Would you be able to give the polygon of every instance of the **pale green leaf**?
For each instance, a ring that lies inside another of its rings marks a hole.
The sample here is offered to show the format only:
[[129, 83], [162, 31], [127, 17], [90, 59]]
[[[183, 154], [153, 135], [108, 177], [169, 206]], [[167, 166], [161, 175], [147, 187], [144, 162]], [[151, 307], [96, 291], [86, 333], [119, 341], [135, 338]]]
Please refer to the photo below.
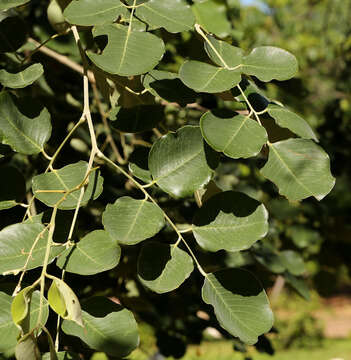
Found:
[[296, 114], [283, 107], [276, 105], [270, 104], [268, 107], [268, 114], [273, 117], [277, 124], [280, 126], [288, 129], [297, 135], [303, 138], [308, 139], [312, 139], [318, 142], [317, 138], [309, 124], [302, 118]]
[[123, 6], [119, 0], [77, 0], [71, 2], [67, 7], [64, 12], [64, 17], [69, 23], [83, 26], [100, 25], [108, 23], [113, 23], [120, 15], [124, 15], [127, 11], [125, 7]]
[[189, 5], [183, 0], [150, 0], [137, 7], [136, 12], [137, 17], [144, 21], [155, 28], [162, 27], [172, 33], [183, 32], [181, 31], [191, 30], [195, 21], [195, 18]]
[[215, 195], [205, 202], [195, 215], [192, 229], [196, 240], [201, 247], [209, 251], [217, 251], [223, 249], [229, 251], [239, 251], [247, 249], [258, 240], [265, 236], [268, 230], [268, 213], [264, 205], [242, 193], [230, 191], [226, 191]]
[[38, 117], [34, 118], [29, 118], [20, 112], [13, 101], [11, 95], [5, 91], [0, 94], [0, 131], [3, 137], [3, 142], [11, 146], [13, 150], [28, 155], [40, 153], [43, 149], [44, 145], [50, 137], [51, 133], [50, 113], [44, 108]]
[[121, 249], [105, 230], [97, 230], [88, 234], [77, 243], [63, 252], [57, 260], [57, 265], [62, 269], [64, 269], [68, 272], [84, 275], [93, 275], [113, 268], [118, 265], [121, 253]]
[[201, 117], [200, 124], [203, 137], [210, 146], [217, 151], [222, 152], [229, 157], [234, 158], [246, 158], [254, 156], [258, 154], [267, 140], [267, 134], [265, 128], [260, 125], [254, 120], [246, 116], [240, 115], [236, 115], [232, 117], [225, 116], [211, 112], [207, 112]]
[[82, 313], [84, 328], [83, 328], [72, 322], [65, 320], [62, 325], [62, 330], [68, 335], [72, 335], [78, 337], [91, 348], [98, 351], [102, 351], [109, 355], [119, 357], [124, 357], [131, 353], [139, 344], [139, 339], [137, 325], [133, 315], [129, 310], [125, 309], [105, 298], [91, 298], [84, 304]]
[[186, 126], [180, 129], [175, 133], [169, 133], [156, 141], [152, 147], [149, 156], [149, 168], [154, 180], [160, 188], [176, 198], [184, 197], [192, 195], [194, 191], [202, 187], [210, 181], [213, 170], [217, 165], [218, 158], [207, 148], [201, 135], [200, 127]]
[[41, 360], [41, 354], [36, 340], [33, 334], [29, 334], [20, 339], [16, 347], [15, 352], [16, 360]]
[[10, 88], [23, 88], [34, 83], [44, 72], [43, 66], [38, 63], [32, 65], [17, 73], [10, 73], [5, 70], [0, 70], [0, 83], [4, 86]]
[[[48, 232], [42, 224], [25, 224], [18, 223], [9, 226], [0, 231], [0, 274], [12, 272], [16, 273], [23, 269], [28, 259], [28, 261], [26, 269], [29, 270], [42, 265], [44, 261]], [[49, 263], [59, 254], [63, 251], [63, 248], [57, 246], [51, 248], [49, 259]], [[31, 255], [30, 253], [32, 246], [33, 247]]]
[[83, 327], [82, 314], [80, 305], [79, 301], [77, 297], [73, 291], [65, 282], [58, 278], [54, 278], [48, 292], [48, 301], [51, 308], [64, 319], [72, 321]]
[[[13, 297], [3, 292], [0, 292], [0, 353], [8, 351], [14, 350], [20, 330], [15, 324], [12, 319], [11, 310], [11, 304], [13, 300]], [[30, 311], [29, 320], [29, 329], [31, 330], [37, 325], [38, 313], [39, 315], [40, 300], [39, 302], [40, 296], [39, 291], [35, 291], [32, 295], [32, 298], [29, 311]], [[48, 318], [49, 311], [48, 310], [48, 304], [45, 298], [44, 299], [42, 311], [42, 319], [41, 323], [45, 325]]]
[[231, 25], [227, 17], [227, 10], [226, 5], [215, 0], [208, 0], [196, 3], [191, 7], [194, 13], [196, 18], [196, 22], [202, 26], [207, 32], [212, 33], [220, 37], [224, 37], [230, 34], [231, 29]]
[[256, 76], [259, 80], [267, 82], [273, 79], [280, 80], [287, 80], [295, 76], [298, 70], [298, 64], [295, 56], [287, 51], [280, 48], [269, 46], [264, 46], [253, 49], [249, 55], [244, 57], [243, 62], [243, 66], [241, 70], [243, 73]]
[[209, 57], [213, 62], [219, 66], [227, 68], [233, 68], [240, 67], [243, 59], [243, 52], [239, 47], [235, 47], [224, 41], [219, 40], [212, 36], [208, 35], [207, 38], [208, 42], [205, 41], [204, 46], [207, 53]]
[[102, 217], [102, 221], [105, 228], [112, 238], [116, 240], [121, 244], [130, 245], [136, 244], [144, 240], [153, 236], [159, 232], [164, 225], [164, 218], [162, 210], [154, 204], [145, 200], [137, 200], [130, 197], [121, 197], [113, 204], [107, 205]]
[[190, 275], [194, 268], [192, 258], [184, 251], [179, 248], [172, 245], [153, 242], [149, 242], [143, 246], [138, 261], [138, 277], [141, 283], [153, 291], [159, 293], [163, 293], [171, 291], [179, 287]]
[[[29, 317], [27, 316], [29, 312], [29, 305], [31, 301], [32, 291], [33, 293], [33, 288], [29, 286], [20, 291], [13, 300], [11, 307], [11, 312], [12, 318], [15, 324], [22, 328], [24, 334], [29, 331]], [[25, 324], [25, 320], [27, 320], [27, 324]]]
[[[32, 185], [33, 192], [37, 199], [49, 206], [53, 207], [60, 202], [59, 209], [66, 210], [75, 209], [77, 205], [81, 190], [76, 188], [82, 184], [82, 183], [86, 177], [86, 172], [89, 164], [83, 161], [80, 161], [76, 163], [68, 165], [58, 170], [51, 172], [38, 175], [33, 178]], [[85, 189], [84, 195], [80, 204], [80, 206], [85, 206], [89, 201], [97, 198], [101, 194], [103, 186], [103, 178], [100, 176], [99, 171], [93, 171], [88, 178], [88, 184]]]
[[202, 289], [202, 297], [205, 302], [213, 306], [215, 314], [221, 326], [231, 334], [247, 344], [253, 344], [257, 342], [259, 336], [269, 331], [273, 324], [273, 314], [270, 308], [267, 296], [264, 290], [258, 281], [248, 271], [236, 269], [227, 269], [212, 273], [207, 275]]
[[25, 196], [26, 191], [25, 180], [22, 173], [16, 168], [11, 166], [5, 165], [0, 168], [1, 175], [0, 180], [0, 210], [7, 209], [17, 205], [17, 203], [22, 201]]
[[303, 259], [300, 254], [292, 250], [285, 250], [280, 252], [280, 258], [282, 263], [289, 272], [293, 275], [298, 276], [304, 274], [306, 270], [305, 265]]
[[185, 61], [179, 71], [180, 78], [185, 85], [194, 90], [200, 92], [216, 93], [225, 91], [231, 89], [239, 83], [241, 79], [240, 73], [234, 70], [228, 70], [224, 68], [197, 61]]
[[0, 11], [6, 10], [14, 7], [22, 5], [29, 2], [31, 0], [0, 0]]
[[290, 139], [277, 142], [269, 145], [269, 156], [268, 161], [261, 170], [262, 175], [269, 179], [277, 185], [280, 194], [285, 196], [290, 200], [301, 200], [310, 196], [314, 196], [318, 200], [323, 199], [331, 190], [335, 183], [335, 178], [331, 175], [330, 168], [330, 160], [328, 154], [311, 140], [299, 139]]
[[161, 39], [151, 33], [135, 31], [128, 31], [127, 26], [117, 25], [96, 26], [93, 33], [94, 37], [105, 35], [108, 37], [108, 42], [101, 55], [92, 53], [88, 53], [89, 58], [94, 62], [96, 66], [109, 73], [124, 76], [129, 76], [143, 74], [153, 69], [161, 59], [165, 51], [164, 43]]

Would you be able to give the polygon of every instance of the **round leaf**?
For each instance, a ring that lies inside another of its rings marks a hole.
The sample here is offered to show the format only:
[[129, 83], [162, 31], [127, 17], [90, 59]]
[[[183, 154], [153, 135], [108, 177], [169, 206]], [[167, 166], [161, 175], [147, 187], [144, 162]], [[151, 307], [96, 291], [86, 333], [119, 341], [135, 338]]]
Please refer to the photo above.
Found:
[[285, 196], [290, 200], [301, 200], [310, 196], [314, 196], [317, 200], [321, 200], [330, 192], [334, 185], [335, 181], [330, 172], [330, 163], [329, 156], [325, 153], [323, 149], [310, 140], [300, 139], [290, 139], [270, 144], [269, 145], [269, 156], [268, 161], [261, 170], [262, 175], [269, 179], [277, 185], [279, 189], [279, 193]]
[[109, 355], [119, 357], [124, 357], [131, 353], [139, 344], [139, 338], [137, 328], [137, 324], [132, 313], [128, 310], [123, 308], [107, 299], [106, 298], [91, 298], [88, 302], [84, 304], [82, 313], [84, 329], [73, 322], [65, 320], [62, 325], [62, 330], [68, 335], [77, 336], [91, 348], [98, 351], [102, 351]]
[[33, 82], [37, 80], [44, 72], [43, 66], [38, 63], [32, 65], [21, 71], [17, 73], [10, 73], [5, 70], [0, 70], [0, 82], [3, 86], [15, 89], [16, 88], [23, 88], [29, 85], [33, 84]]
[[176, 198], [190, 196], [198, 189], [208, 183], [212, 175], [212, 171], [211, 167], [215, 169], [217, 159], [214, 154], [206, 149], [199, 127], [185, 126], [174, 133], [170, 133], [157, 140], [152, 147], [149, 156], [149, 168], [154, 180], [160, 187], [160, 188]]
[[233, 269], [227, 269], [212, 273], [207, 275], [202, 289], [202, 297], [205, 302], [213, 306], [217, 318], [221, 326], [235, 337], [239, 337], [241, 341], [247, 344], [253, 344], [257, 342], [259, 336], [269, 331], [273, 324], [273, 314], [269, 306], [268, 299], [264, 290], [255, 277], [245, 270]]
[[88, 234], [72, 247], [63, 252], [57, 261], [57, 265], [62, 269], [64, 269], [68, 272], [84, 275], [93, 275], [113, 268], [118, 265], [121, 253], [120, 247], [112, 239], [106, 231], [102, 230], [97, 230]]
[[202, 134], [208, 144], [214, 149], [223, 153], [229, 157], [234, 158], [246, 158], [254, 156], [258, 154], [267, 140], [267, 134], [265, 128], [260, 125], [254, 120], [248, 117], [249, 116], [238, 115], [231, 117], [225, 117], [217, 116], [212, 112], [207, 112], [201, 117], [200, 124]]
[[240, 82], [241, 78], [240, 72], [228, 70], [224, 68], [197, 61], [185, 61], [179, 71], [180, 78], [186, 86], [200, 92], [214, 93], [221, 92], [231, 89]]
[[254, 243], [261, 238], [265, 236], [268, 230], [268, 213], [264, 205], [242, 193], [227, 191], [215, 195], [205, 202], [195, 215], [193, 222], [193, 233], [197, 242], [203, 248], [209, 251], [217, 251], [223, 249], [229, 251], [238, 251], [248, 249]]
[[164, 225], [164, 218], [162, 210], [154, 204], [145, 200], [136, 200], [130, 197], [121, 197], [113, 204], [107, 205], [102, 217], [102, 221], [105, 228], [112, 238], [117, 240], [120, 244], [131, 245], [136, 244], [144, 240], [153, 236], [159, 232]]
[[155, 28], [162, 27], [172, 33], [183, 32], [181, 31], [191, 30], [195, 21], [195, 18], [189, 5], [183, 0], [150, 0], [137, 7], [136, 12], [137, 17], [144, 21]]
[[171, 291], [179, 287], [190, 275], [194, 268], [192, 258], [184, 251], [173, 245], [165, 244], [154, 242], [148, 242], [142, 249], [138, 261], [138, 277], [141, 283], [156, 293], [163, 293]]
[[253, 49], [252, 51], [248, 56], [244, 57], [243, 64], [241, 71], [246, 74], [256, 76], [259, 80], [267, 82], [273, 79], [280, 80], [287, 80], [295, 76], [298, 70], [298, 64], [295, 56], [287, 51], [280, 48], [269, 46], [264, 46]]
[[318, 142], [318, 139], [309, 125], [305, 120], [296, 114], [283, 107], [276, 105], [270, 104], [268, 107], [268, 112], [271, 117], [273, 117], [277, 124], [280, 126], [288, 129], [297, 135], [303, 138], [308, 139], [312, 139]]
[[106, 47], [101, 55], [90, 53], [88, 55], [91, 60], [99, 67], [106, 72], [123, 76], [129, 76], [143, 74], [153, 69], [161, 59], [165, 50], [163, 41], [156, 36], [150, 33], [135, 31], [128, 31], [127, 27], [120, 25], [107, 25], [94, 28], [93, 37], [107, 35], [108, 41]]
[[[32, 188], [37, 199], [49, 206], [53, 207], [60, 201], [65, 198], [58, 207], [59, 209], [66, 210], [75, 209], [77, 205], [80, 194], [80, 189], [73, 191], [72, 190], [81, 185], [85, 178], [88, 165], [85, 161], [80, 161], [76, 163], [71, 164], [53, 172], [41, 174], [34, 177]], [[88, 178], [89, 181], [84, 193], [80, 206], [85, 206], [90, 200], [95, 199], [101, 194], [102, 188], [103, 180], [98, 171], [93, 171]], [[70, 192], [68, 196], [66, 192]]]

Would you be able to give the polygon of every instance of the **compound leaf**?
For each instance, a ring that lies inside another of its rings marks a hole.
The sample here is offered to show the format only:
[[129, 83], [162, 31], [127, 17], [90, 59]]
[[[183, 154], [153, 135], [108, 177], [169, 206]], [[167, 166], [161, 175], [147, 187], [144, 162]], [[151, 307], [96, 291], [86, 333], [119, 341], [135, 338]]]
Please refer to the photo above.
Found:
[[261, 170], [262, 175], [269, 179], [277, 185], [280, 194], [285, 196], [290, 200], [301, 200], [310, 196], [314, 196], [318, 200], [323, 199], [331, 190], [335, 183], [335, 178], [331, 175], [330, 168], [330, 160], [328, 154], [311, 140], [299, 139], [289, 139], [269, 144], [269, 156], [268, 161]]
[[249, 344], [253, 344], [257, 342], [259, 336], [269, 331], [273, 324], [273, 314], [270, 308], [267, 296], [264, 290], [258, 281], [247, 270], [231, 269], [225, 269], [207, 275], [202, 290], [202, 297], [205, 302], [213, 306], [215, 314], [221, 326], [234, 336], [239, 337], [242, 342]]

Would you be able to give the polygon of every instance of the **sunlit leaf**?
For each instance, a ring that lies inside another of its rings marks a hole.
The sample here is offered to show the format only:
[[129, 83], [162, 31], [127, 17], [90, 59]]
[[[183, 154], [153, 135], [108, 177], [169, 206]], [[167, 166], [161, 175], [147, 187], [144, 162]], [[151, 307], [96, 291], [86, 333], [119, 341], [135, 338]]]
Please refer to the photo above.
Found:
[[13, 150], [27, 155], [40, 153], [43, 149], [44, 145], [50, 137], [51, 133], [50, 113], [44, 108], [38, 117], [33, 118], [29, 118], [20, 112], [13, 101], [11, 95], [7, 92], [2, 92], [0, 95], [0, 131], [3, 137], [3, 142], [11, 146]]
[[114, 268], [119, 262], [121, 251], [119, 246], [111, 238], [105, 230], [97, 230], [88, 234], [72, 247], [64, 251], [57, 260], [57, 265], [68, 272], [84, 275], [92, 275]]
[[264, 290], [255, 277], [245, 270], [233, 269], [227, 269], [212, 273], [207, 275], [202, 290], [202, 296], [204, 301], [213, 306], [215, 314], [221, 326], [230, 333], [245, 343], [249, 344], [253, 344], [257, 342], [259, 336], [269, 331], [273, 324], [273, 314], [270, 308], [267, 296]]
[[159, 38], [151, 33], [135, 31], [128, 31], [127, 26], [117, 25], [106, 25], [96, 27], [93, 33], [94, 37], [104, 36], [108, 36], [108, 42], [101, 55], [92, 53], [88, 53], [89, 58], [99, 67], [103, 70], [109, 73], [125, 76], [131, 76], [145, 73], [153, 69], [161, 59], [165, 50], [163, 41]]
[[72, 335], [78, 337], [91, 348], [98, 351], [102, 351], [109, 355], [119, 357], [125, 357], [139, 345], [139, 339], [137, 325], [133, 315], [129, 310], [125, 309], [105, 298], [91, 298], [84, 304], [82, 313], [84, 329], [73, 322], [65, 320], [62, 325], [62, 330], [68, 335]]
[[179, 287], [190, 275], [194, 268], [192, 258], [184, 251], [173, 245], [164, 244], [155, 242], [149, 242], [143, 246], [138, 261], [138, 279], [148, 288], [158, 293], [163, 293], [171, 291]]
[[217, 251], [223, 249], [229, 251], [238, 251], [248, 249], [251, 245], [264, 236], [268, 230], [268, 213], [264, 205], [242, 193], [227, 191], [211, 196], [196, 213], [193, 222], [192, 230], [196, 240], [200, 246], [209, 251]]
[[329, 157], [322, 148], [315, 144], [312, 140], [298, 139], [290, 139], [270, 144], [269, 145], [269, 156], [268, 161], [265, 166], [260, 170], [262, 174], [277, 185], [280, 193], [285, 196], [290, 200], [301, 200], [310, 196], [314, 196], [318, 200], [323, 199], [331, 190], [335, 184], [335, 180], [331, 174]]
[[108, 204], [103, 214], [102, 221], [105, 228], [112, 238], [125, 245], [133, 245], [153, 236], [160, 231], [164, 224], [164, 218], [162, 210], [151, 202], [144, 200], [137, 200], [130, 197], [121, 197], [113, 204]]
[[5, 70], [0, 70], [0, 83], [4, 86], [10, 88], [23, 88], [29, 85], [33, 84], [33, 82], [37, 80], [44, 72], [43, 66], [38, 63], [30, 66], [19, 72], [15, 73], [10, 73]]
[[229, 157], [234, 158], [246, 158], [254, 156], [258, 154], [267, 140], [267, 134], [265, 128], [260, 125], [254, 120], [246, 116], [240, 115], [236, 115], [232, 117], [222, 116], [213, 112], [206, 112], [201, 118], [200, 125], [203, 136], [207, 143], [214, 149], [223, 153]]

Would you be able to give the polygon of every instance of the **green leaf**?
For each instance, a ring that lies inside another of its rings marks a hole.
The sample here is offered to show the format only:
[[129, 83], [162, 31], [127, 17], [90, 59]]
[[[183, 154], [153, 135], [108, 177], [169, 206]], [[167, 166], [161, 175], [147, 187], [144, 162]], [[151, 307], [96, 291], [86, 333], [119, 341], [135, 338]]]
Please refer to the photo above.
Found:
[[41, 354], [37, 344], [37, 342], [33, 334], [28, 334], [19, 340], [15, 350], [16, 360], [41, 360]]
[[138, 263], [138, 278], [141, 282], [144, 285], [156, 293], [163, 293], [171, 291], [179, 287], [190, 275], [194, 268], [192, 258], [184, 251], [179, 248], [172, 245], [153, 242], [149, 242], [144, 245], [139, 256]]
[[126, 26], [118, 25], [107, 25], [94, 28], [93, 36], [96, 37], [107, 35], [108, 42], [102, 54], [100, 55], [92, 53], [88, 53], [89, 58], [99, 67], [106, 72], [123, 76], [129, 76], [143, 74], [153, 69], [161, 59], [165, 51], [164, 44], [162, 40], [156, 36], [150, 33], [135, 31], [128, 31]]
[[257, 251], [254, 251], [254, 256], [256, 260], [270, 271], [274, 273], [283, 273], [286, 269], [285, 265], [283, 263], [279, 253], [273, 248], [271, 248], [271, 246], [265, 244], [261, 244]]
[[196, 3], [191, 7], [194, 13], [196, 18], [196, 22], [202, 26], [207, 32], [212, 33], [220, 37], [228, 36], [231, 30], [231, 25], [227, 17], [227, 10], [226, 5], [219, 2], [215, 0], [209, 0], [201, 2]]
[[149, 156], [149, 168], [154, 180], [159, 186], [163, 190], [176, 198], [191, 196], [195, 190], [199, 189], [210, 181], [212, 173], [212, 169], [217, 166], [217, 159], [213, 153], [206, 148], [199, 127], [189, 126], [184, 126], [175, 133], [169, 133], [156, 141], [152, 147]]
[[309, 125], [305, 120], [296, 114], [283, 107], [273, 104], [268, 105], [268, 114], [273, 117], [277, 124], [280, 126], [288, 129], [297, 135], [303, 138], [308, 139], [312, 139], [318, 142], [318, 139]]
[[22, 5], [29, 2], [31, 0], [0, 0], [0, 11], [6, 10], [14, 7]]
[[310, 229], [303, 225], [298, 225], [294, 226], [289, 226], [286, 232], [288, 236], [290, 236], [293, 242], [296, 246], [300, 248], [304, 248], [308, 247], [309, 253], [311, 249], [311, 248], [315, 246], [320, 244], [323, 241], [318, 231], [311, 229]]
[[286, 250], [280, 252], [280, 258], [282, 263], [289, 272], [293, 275], [298, 276], [304, 274], [306, 270], [305, 265], [303, 259], [300, 254], [292, 250]]
[[237, 158], [246, 158], [254, 156], [258, 154], [267, 140], [267, 134], [265, 128], [260, 125], [254, 120], [246, 116], [240, 115], [236, 115], [232, 117], [225, 117], [213, 112], [207, 112], [201, 117], [200, 124], [203, 137], [210, 146], [217, 151], [222, 152], [229, 157], [236, 159]]
[[113, 204], [108, 204], [102, 216], [102, 221], [105, 228], [112, 238], [117, 240], [120, 244], [131, 245], [136, 244], [144, 240], [153, 236], [159, 232], [164, 225], [164, 218], [162, 210], [159, 207], [152, 203], [145, 200], [136, 200], [130, 197], [121, 197]]
[[185, 85], [199, 92], [217, 93], [231, 89], [240, 82], [241, 76], [239, 72], [237, 71], [228, 70], [224, 68], [197, 61], [185, 61], [179, 71], [180, 78]]
[[175, 102], [182, 106], [186, 106], [186, 104], [193, 103], [197, 100], [198, 94], [191, 89], [184, 85], [180, 79], [179, 80], [178, 74], [165, 71], [152, 70], [143, 77], [142, 80], [143, 85], [152, 95], [157, 96], [169, 102]]
[[207, 275], [202, 289], [202, 297], [205, 302], [213, 306], [215, 314], [221, 326], [235, 337], [239, 337], [242, 342], [252, 345], [257, 342], [259, 336], [269, 331], [273, 324], [273, 314], [269, 306], [268, 299], [264, 290], [254, 276], [245, 270], [233, 269], [226, 269]]
[[273, 79], [280, 80], [287, 80], [295, 76], [298, 70], [298, 64], [295, 56], [287, 51], [280, 48], [269, 46], [264, 46], [253, 49], [249, 55], [244, 57], [243, 62], [242, 72], [249, 75], [253, 75], [262, 81], [267, 82]]
[[70, 320], [83, 327], [82, 313], [79, 301], [77, 297], [73, 291], [65, 282], [58, 278], [54, 278], [50, 287], [48, 291], [48, 301], [51, 308], [64, 319]]
[[288, 272], [284, 273], [284, 278], [288, 284], [300, 294], [305, 300], [309, 301], [310, 299], [310, 292], [305, 280], [304, 279], [300, 279], [294, 276]]
[[[13, 299], [13, 297], [3, 292], [0, 292], [0, 353], [13, 350], [15, 348], [20, 331], [13, 321], [11, 313], [11, 306]], [[32, 330], [36, 326], [39, 312], [40, 302], [40, 296], [39, 291], [33, 291], [32, 298], [29, 310], [30, 311], [29, 320], [29, 329]], [[42, 313], [42, 324], [46, 325], [45, 324], [48, 318], [49, 311], [48, 310], [48, 304], [45, 298], [44, 299]]]
[[19, 326], [22, 330], [23, 334], [26, 334], [29, 330], [29, 316], [28, 318], [30, 304], [33, 291], [33, 288], [29, 286], [20, 291], [13, 300], [11, 306], [11, 312], [12, 318], [14, 323]]
[[310, 196], [314, 196], [318, 200], [322, 199], [330, 192], [334, 185], [335, 181], [330, 172], [330, 163], [329, 156], [325, 153], [323, 149], [310, 140], [300, 139], [291, 139], [269, 144], [269, 156], [268, 161], [261, 170], [262, 175], [269, 179], [278, 186], [280, 194], [285, 196], [290, 200], [301, 200]]
[[135, 106], [131, 108], [117, 108], [113, 113], [113, 117], [110, 116], [110, 119], [113, 120], [112, 126], [122, 132], [131, 133], [136, 133], [145, 131], [150, 130], [156, 127], [158, 123], [164, 119], [164, 111], [163, 106], [157, 105], [141, 105], [139, 106]]
[[120, 15], [124, 15], [127, 11], [125, 7], [121, 3], [119, 0], [80, 0], [76, 1], [73, 1], [68, 5], [63, 14], [65, 18], [69, 23], [79, 25], [85, 26], [96, 25], [102, 25], [108, 23], [113, 23]]
[[[30, 270], [42, 265], [44, 260], [47, 241], [48, 232], [42, 224], [25, 224], [17, 223], [9, 226], [0, 231], [0, 273], [17, 273], [23, 269], [28, 259], [26, 270]], [[49, 259], [49, 263], [64, 249], [58, 246], [51, 248]], [[30, 255], [30, 251], [33, 246], [32, 252]]]
[[11, 166], [5, 165], [0, 168], [0, 172], [2, 175], [0, 178], [0, 210], [7, 209], [17, 205], [17, 203], [22, 201], [25, 196], [26, 190], [25, 180], [21, 172], [16, 168]]
[[137, 7], [136, 12], [137, 17], [149, 24], [154, 28], [162, 27], [172, 33], [176, 33], [192, 29], [195, 21], [195, 18], [189, 5], [183, 0], [150, 0]]
[[[57, 359], [60, 360], [79, 360], [81, 359], [79, 355], [71, 352], [66, 351], [62, 351], [57, 353]], [[43, 354], [42, 360], [52, 360], [50, 357], [50, 353], [47, 353]]]
[[63, 252], [58, 259], [57, 262], [58, 267], [72, 273], [83, 275], [92, 275], [112, 269], [118, 264], [121, 253], [121, 249], [105, 230], [96, 230], [88, 234], [72, 247]]
[[242, 193], [230, 191], [226, 191], [215, 195], [205, 202], [201, 208], [196, 213], [193, 222], [192, 230], [196, 240], [201, 247], [209, 251], [217, 251], [223, 249], [229, 251], [238, 251], [248, 249], [254, 243], [261, 238], [265, 236], [268, 230], [268, 213], [264, 205]]
[[243, 58], [243, 52], [241, 48], [235, 47], [224, 41], [219, 40], [212, 36], [208, 35], [207, 37], [208, 41], [204, 43], [205, 49], [209, 57], [213, 62], [219, 66], [227, 68], [234, 68], [240, 66], [242, 62]]
[[0, 70], [0, 83], [4, 86], [10, 88], [23, 88], [34, 83], [44, 72], [43, 66], [38, 63], [32, 65], [17, 73], [10, 73], [5, 70]]
[[[81, 190], [79, 189], [71, 191], [81, 185], [86, 176], [86, 172], [89, 164], [83, 161], [76, 162], [78, 163], [71, 164], [53, 172], [45, 173], [38, 175], [33, 178], [32, 185], [33, 192], [37, 199], [41, 201], [47, 205], [52, 207], [65, 198], [58, 207], [59, 209], [66, 210], [75, 209], [77, 205]], [[89, 201], [97, 198], [101, 194], [103, 186], [103, 178], [100, 176], [99, 171], [93, 171], [88, 178], [88, 185], [85, 190], [80, 206], [85, 206]], [[70, 190], [71, 192], [67, 195]]]
[[98, 297], [89, 299], [83, 306], [82, 314], [83, 318], [84, 328], [81, 327], [72, 322], [64, 321], [62, 325], [62, 330], [68, 335], [72, 335], [78, 337], [91, 348], [98, 351], [102, 351], [109, 355], [119, 357], [124, 357], [131, 353], [139, 344], [139, 338], [137, 328], [137, 324], [132, 313], [128, 310], [123, 308], [107, 299]]
[[2, 92], [0, 95], [0, 131], [3, 137], [3, 143], [10, 145], [12, 149], [23, 154], [31, 155], [40, 153], [43, 149], [44, 145], [50, 137], [51, 133], [51, 128], [50, 115], [46, 108], [43, 109], [38, 117], [33, 118], [29, 118], [20, 112], [14, 103], [10, 94], [6, 92]]

